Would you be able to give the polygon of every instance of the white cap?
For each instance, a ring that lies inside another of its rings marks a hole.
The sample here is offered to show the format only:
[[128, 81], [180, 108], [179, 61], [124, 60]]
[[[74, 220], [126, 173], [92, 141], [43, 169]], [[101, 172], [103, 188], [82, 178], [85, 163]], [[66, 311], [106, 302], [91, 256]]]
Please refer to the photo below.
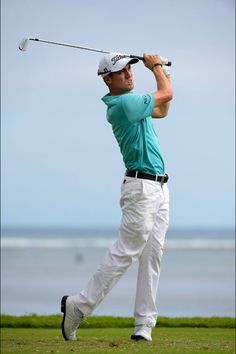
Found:
[[137, 58], [131, 58], [126, 55], [118, 53], [109, 53], [102, 58], [99, 63], [98, 74], [104, 77], [108, 75], [112, 72], [116, 72], [121, 70], [128, 64], [134, 64], [138, 62], [140, 60]]

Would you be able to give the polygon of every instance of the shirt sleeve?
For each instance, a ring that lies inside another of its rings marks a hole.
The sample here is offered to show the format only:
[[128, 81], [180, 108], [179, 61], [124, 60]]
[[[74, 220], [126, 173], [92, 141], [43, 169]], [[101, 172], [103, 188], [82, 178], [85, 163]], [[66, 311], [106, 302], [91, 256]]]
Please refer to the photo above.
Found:
[[154, 108], [154, 96], [151, 94], [142, 95], [129, 93], [131, 94], [126, 94], [122, 95], [122, 106], [125, 114], [130, 122], [134, 123], [139, 121], [147, 117], [153, 116], [152, 115]]

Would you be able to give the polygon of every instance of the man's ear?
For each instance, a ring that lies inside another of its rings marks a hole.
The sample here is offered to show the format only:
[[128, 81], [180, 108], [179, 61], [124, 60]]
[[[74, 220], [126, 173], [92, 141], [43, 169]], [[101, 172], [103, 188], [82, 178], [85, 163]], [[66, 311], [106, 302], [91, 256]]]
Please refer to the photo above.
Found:
[[107, 85], [110, 85], [112, 80], [111, 76], [109, 75], [107, 76], [106, 77], [105, 75], [104, 80]]

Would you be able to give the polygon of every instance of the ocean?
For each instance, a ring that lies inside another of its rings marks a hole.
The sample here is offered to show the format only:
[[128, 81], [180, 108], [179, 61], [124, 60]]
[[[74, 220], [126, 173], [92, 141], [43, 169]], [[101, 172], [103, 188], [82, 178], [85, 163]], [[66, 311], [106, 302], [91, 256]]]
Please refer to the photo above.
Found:
[[[74, 230], [34, 229], [30, 230], [4, 229], [2, 233], [1, 244], [1, 313], [14, 315], [33, 314], [55, 314], [60, 313], [60, 300], [63, 295], [75, 294], [80, 292], [103, 259], [108, 248], [118, 238], [118, 230]], [[164, 253], [162, 261], [162, 268], [157, 299], [158, 316], [183, 317], [198, 316], [202, 317], [217, 316], [235, 316], [235, 247], [234, 230], [170, 230], [167, 235]], [[133, 316], [137, 271], [137, 263], [134, 263], [128, 270], [95, 311], [93, 315]]]

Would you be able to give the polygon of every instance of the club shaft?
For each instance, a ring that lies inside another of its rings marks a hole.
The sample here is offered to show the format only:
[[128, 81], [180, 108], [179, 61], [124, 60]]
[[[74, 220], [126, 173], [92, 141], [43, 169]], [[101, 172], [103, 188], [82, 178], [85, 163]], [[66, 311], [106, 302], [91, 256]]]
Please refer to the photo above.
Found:
[[105, 53], [103, 54], [108, 54], [111, 52], [103, 50], [99, 49], [93, 48], [82, 46], [75, 45], [66, 43], [59, 42], [46, 40], [42, 39], [34, 38], [29, 38], [29, 40], [41, 42], [57, 45], [69, 47], [81, 49], [88, 50], [96, 52]]
[[[53, 41], [36, 38], [28, 38], [28, 40], [40, 42], [46, 43], [63, 46], [86, 50], [96, 52], [107, 54], [111, 53], [110, 51], [106, 51], [101, 49], [94, 48], [82, 46], [71, 44], [60, 42]], [[133, 58], [137, 58], [141, 60], [143, 60], [145, 59], [141, 56], [130, 54], [122, 54], [125, 55], [127, 57]], [[171, 66], [171, 62], [166, 59], [164, 61], [164, 65]]]

